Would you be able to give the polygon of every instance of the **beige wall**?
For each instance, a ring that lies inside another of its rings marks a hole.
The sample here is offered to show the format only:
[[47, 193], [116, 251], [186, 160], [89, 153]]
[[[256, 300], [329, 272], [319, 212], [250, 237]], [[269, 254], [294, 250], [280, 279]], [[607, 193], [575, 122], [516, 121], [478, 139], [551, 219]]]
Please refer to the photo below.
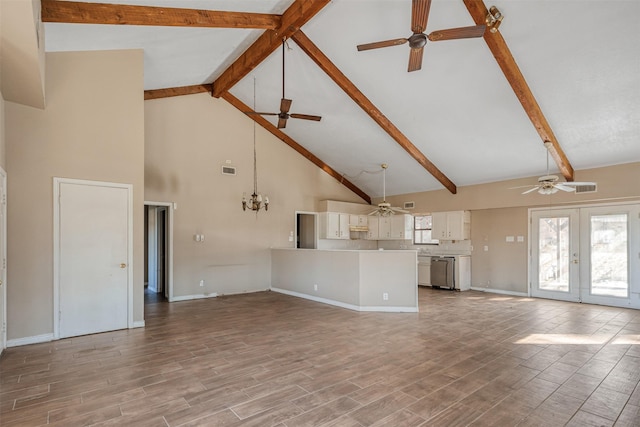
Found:
[[0, 37], [1, 43], [0, 48], [2, 80], [0, 80], [0, 86], [5, 100], [41, 108], [45, 106], [44, 81], [45, 56], [44, 49], [44, 27], [40, 21], [40, 0], [14, 0], [10, 1], [2, 0], [0, 4]]
[[[509, 189], [517, 186], [528, 185], [536, 182], [537, 177], [462, 187], [458, 187], [458, 194], [454, 195], [445, 190], [417, 193], [387, 197], [388, 201], [395, 206], [403, 206], [404, 201], [415, 201], [415, 208], [411, 213], [423, 213], [453, 210], [471, 210], [472, 287], [525, 294], [528, 290], [527, 281], [528, 257], [528, 208], [543, 206], [561, 206], [583, 204], [613, 203], [617, 201], [640, 201], [640, 162], [576, 171], [575, 181], [595, 181], [598, 185], [597, 193], [575, 194], [559, 192], [551, 196], [542, 196], [535, 192], [525, 195], [520, 194], [526, 189]], [[525, 242], [506, 243], [506, 236], [524, 236]], [[488, 246], [488, 251], [484, 251], [484, 246]]]
[[134, 322], [143, 320], [143, 232], [144, 144], [143, 51], [125, 51], [48, 53], [46, 71], [47, 107], [43, 110], [9, 102], [5, 104], [8, 187], [8, 340], [49, 334], [53, 332], [53, 248], [52, 199], [53, 177], [61, 177], [134, 184]]
[[6, 135], [5, 128], [5, 102], [2, 96], [2, 94], [0, 91], [0, 166], [6, 171], [6, 142], [5, 133]]
[[[258, 190], [270, 197], [269, 212], [243, 212], [241, 206], [242, 192], [249, 194], [253, 191], [253, 121], [223, 100], [206, 94], [145, 101], [145, 201], [176, 202], [178, 207], [174, 212], [174, 297], [181, 298], [236, 293], [266, 289], [270, 286], [270, 247], [293, 247], [294, 242], [289, 242], [290, 233], [295, 230], [295, 211], [315, 211], [320, 200], [328, 199], [362, 203], [361, 199], [299, 154], [257, 125]], [[237, 176], [221, 175], [221, 168], [228, 159], [237, 169]], [[205, 242], [194, 242], [193, 234], [205, 234]], [[204, 287], [199, 286], [200, 280], [204, 280]], [[306, 127], [314, 124], [299, 124]]]

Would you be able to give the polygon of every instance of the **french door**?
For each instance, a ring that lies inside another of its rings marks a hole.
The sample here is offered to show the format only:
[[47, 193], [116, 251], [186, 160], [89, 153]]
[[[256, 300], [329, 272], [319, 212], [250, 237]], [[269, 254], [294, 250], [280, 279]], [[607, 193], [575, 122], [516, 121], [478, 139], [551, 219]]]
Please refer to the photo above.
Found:
[[622, 204], [607, 206], [536, 210], [531, 210], [531, 258], [530, 272], [531, 296], [624, 307], [640, 308], [640, 204]]

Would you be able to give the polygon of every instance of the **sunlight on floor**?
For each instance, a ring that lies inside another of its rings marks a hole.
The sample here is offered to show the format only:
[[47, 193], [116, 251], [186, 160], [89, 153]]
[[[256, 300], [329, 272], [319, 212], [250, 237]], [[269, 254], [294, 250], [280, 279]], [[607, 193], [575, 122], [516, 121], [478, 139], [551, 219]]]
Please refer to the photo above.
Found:
[[623, 344], [640, 345], [640, 335], [623, 335], [616, 337], [612, 342], [612, 344]]
[[604, 344], [611, 340], [610, 344], [619, 345], [640, 345], [640, 335], [621, 335], [615, 337], [611, 335], [594, 335], [572, 334], [532, 334], [515, 342], [517, 344], [561, 344], [576, 345]]
[[610, 335], [593, 335], [571, 334], [532, 334], [522, 339], [515, 342], [517, 344], [580, 344], [584, 345], [589, 344], [604, 344], [613, 337]]

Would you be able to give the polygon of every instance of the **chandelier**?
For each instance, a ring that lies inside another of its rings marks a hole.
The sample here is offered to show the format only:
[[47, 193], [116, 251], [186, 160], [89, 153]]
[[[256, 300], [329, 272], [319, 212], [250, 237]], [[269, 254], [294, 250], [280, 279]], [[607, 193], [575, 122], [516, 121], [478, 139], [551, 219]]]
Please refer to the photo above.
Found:
[[[269, 199], [266, 195], [264, 199], [257, 189], [257, 167], [256, 144], [256, 122], [254, 118], [253, 129], [253, 151], [254, 173], [254, 185], [253, 192], [247, 201], [246, 192], [243, 193], [242, 202], [243, 211], [249, 209], [256, 212], [263, 208], [266, 212], [268, 209]], [[254, 97], [253, 108], [255, 112], [255, 76], [254, 79]]]

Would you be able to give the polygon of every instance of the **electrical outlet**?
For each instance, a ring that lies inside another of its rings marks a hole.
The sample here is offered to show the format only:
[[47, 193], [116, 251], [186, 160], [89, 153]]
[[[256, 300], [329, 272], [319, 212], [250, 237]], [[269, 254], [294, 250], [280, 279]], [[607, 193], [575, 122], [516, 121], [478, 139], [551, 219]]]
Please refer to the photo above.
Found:
[[314, 287], [314, 291], [317, 291], [318, 290], [318, 286], [319, 285], [315, 284], [312, 286]]
[[200, 280], [199, 286], [202, 287], [204, 287], [204, 280]]
[[389, 299], [389, 294], [385, 292], [384, 294], [383, 292], [383, 300], [386, 301]]

